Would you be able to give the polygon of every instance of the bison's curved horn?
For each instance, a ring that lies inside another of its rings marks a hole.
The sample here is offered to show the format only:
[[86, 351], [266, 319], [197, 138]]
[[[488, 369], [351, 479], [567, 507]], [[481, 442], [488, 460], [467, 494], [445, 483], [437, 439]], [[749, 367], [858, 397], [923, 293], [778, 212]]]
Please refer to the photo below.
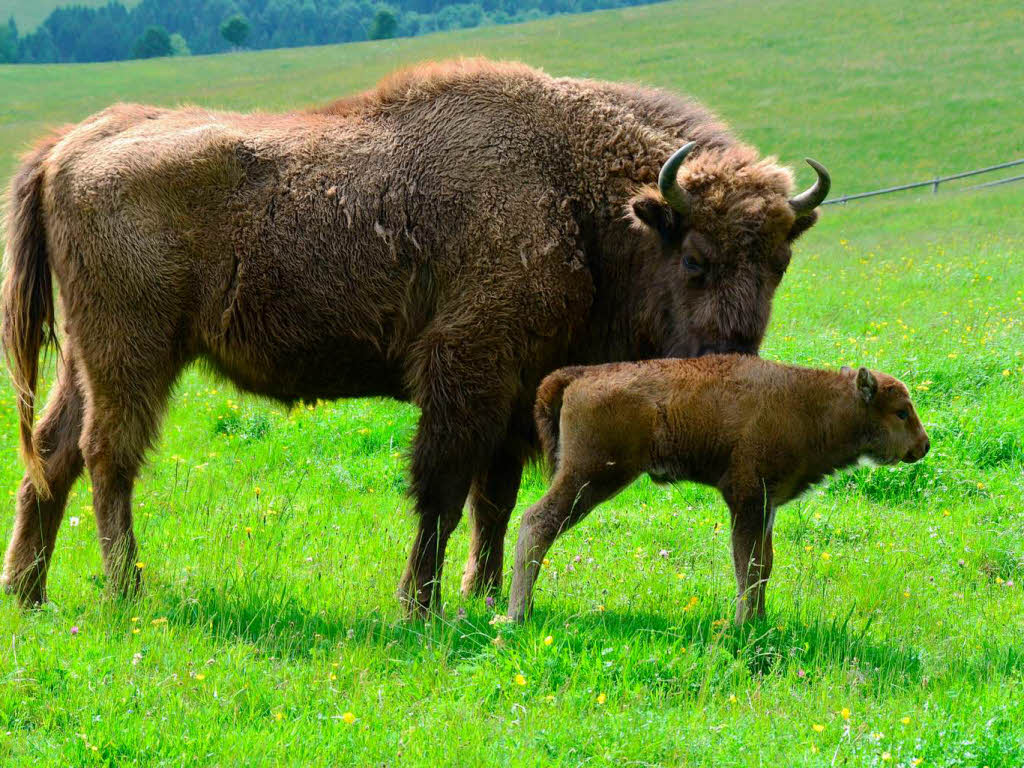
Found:
[[806, 162], [817, 172], [817, 180], [810, 188], [789, 200], [790, 207], [799, 215], [808, 213], [820, 205], [828, 195], [831, 184], [830, 175], [824, 166], [810, 158], [806, 158]]
[[690, 195], [678, 184], [677, 177], [678, 169], [691, 151], [695, 148], [696, 142], [691, 141], [682, 146], [667, 160], [660, 171], [658, 184], [661, 194], [673, 209], [684, 215], [689, 213], [691, 206]]

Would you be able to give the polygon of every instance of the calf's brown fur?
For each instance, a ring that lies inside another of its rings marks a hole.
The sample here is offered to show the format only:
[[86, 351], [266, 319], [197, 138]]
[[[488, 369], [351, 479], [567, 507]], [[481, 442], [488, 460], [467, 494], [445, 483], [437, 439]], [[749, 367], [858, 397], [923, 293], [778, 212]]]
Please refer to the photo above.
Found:
[[764, 613], [765, 588], [772, 568], [772, 532], [776, 509], [828, 474], [865, 458], [884, 464], [917, 461], [927, 453], [930, 443], [903, 383], [883, 373], [845, 368], [837, 373], [782, 365], [752, 357], [728, 355], [686, 360], [653, 360], [637, 363], [565, 368], [550, 375], [540, 385], [535, 413], [544, 451], [556, 470], [549, 492], [525, 513], [519, 534], [508, 616], [521, 621], [529, 609], [540, 563], [554, 539], [645, 471], [657, 482], [689, 480], [716, 487], [731, 509], [732, 545], [738, 595], [736, 622]]
[[[372, 91], [316, 109], [275, 114], [118, 104], [63, 130], [28, 154], [11, 187], [2, 311], [4, 344], [19, 397], [21, 443], [28, 469], [18, 494], [14, 527], [2, 579], [26, 604], [45, 600], [45, 580], [68, 490], [85, 465], [90, 474], [108, 582], [129, 593], [138, 582], [130, 494], [145, 451], [156, 438], [171, 388], [184, 366], [201, 359], [245, 390], [288, 403], [356, 396], [388, 396], [417, 403], [422, 413], [412, 452], [411, 486], [420, 523], [400, 591], [409, 605], [424, 611], [433, 599], [447, 540], [468, 497], [474, 529], [463, 589], [492, 590], [501, 580], [503, 537], [534, 436], [531, 414], [537, 383], [559, 365], [758, 349], [795, 238], [814, 223], [827, 184], [792, 198], [792, 173], [738, 141], [702, 107], [664, 91], [550, 76], [520, 64], [470, 60], [427, 65], [391, 76]], [[56, 319], [53, 283], [57, 284], [64, 333], [62, 366], [45, 415], [33, 432], [37, 361]], [[673, 151], [693, 140], [695, 147], [674, 178], [676, 207], [660, 192], [659, 171]]]

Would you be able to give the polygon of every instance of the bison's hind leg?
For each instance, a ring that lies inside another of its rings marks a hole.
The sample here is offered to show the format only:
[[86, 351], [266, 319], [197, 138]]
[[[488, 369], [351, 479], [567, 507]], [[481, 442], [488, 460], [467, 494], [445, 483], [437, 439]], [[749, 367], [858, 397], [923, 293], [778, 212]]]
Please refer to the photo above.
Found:
[[45, 479], [51, 494], [46, 498], [40, 496], [27, 473], [22, 481], [17, 495], [14, 527], [5, 558], [2, 581], [6, 589], [14, 593], [24, 606], [45, 602], [47, 572], [70, 489], [82, 470], [83, 462], [78, 443], [82, 429], [83, 399], [76, 377], [73, 352], [69, 345], [62, 362], [46, 412], [35, 428], [33, 439], [43, 461]]
[[636, 477], [637, 472], [626, 465], [603, 464], [579, 467], [564, 457], [550, 488], [544, 496], [524, 513], [516, 547], [513, 579], [509, 597], [508, 616], [517, 621], [523, 621], [531, 609], [533, 589], [539, 574], [542, 561], [555, 539], [581, 520], [597, 505], [616, 494]]

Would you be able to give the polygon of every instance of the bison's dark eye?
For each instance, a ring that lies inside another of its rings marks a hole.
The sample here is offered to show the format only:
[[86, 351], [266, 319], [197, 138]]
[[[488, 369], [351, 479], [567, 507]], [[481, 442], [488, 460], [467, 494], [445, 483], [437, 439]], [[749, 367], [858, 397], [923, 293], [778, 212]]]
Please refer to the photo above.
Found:
[[686, 271], [694, 275], [702, 274], [704, 271], [704, 266], [689, 255], [684, 253], [682, 263]]
[[909, 412], [905, 409], [900, 409], [896, 414], [899, 419], [905, 421], [909, 418]]

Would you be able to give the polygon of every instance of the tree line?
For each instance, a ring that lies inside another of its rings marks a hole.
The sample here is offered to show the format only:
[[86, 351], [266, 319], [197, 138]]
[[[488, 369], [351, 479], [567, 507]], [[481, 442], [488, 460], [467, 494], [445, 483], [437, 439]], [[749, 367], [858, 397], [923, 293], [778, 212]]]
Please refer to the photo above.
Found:
[[0, 63], [87, 62], [212, 53], [245, 48], [260, 49], [325, 44], [418, 35], [438, 31], [531, 20], [555, 14], [580, 12], [650, 3], [658, 0], [478, 0], [474, 2], [454, 2], [450, 0], [279, 0], [144, 0], [130, 9], [115, 0], [96, 8], [73, 5], [55, 8], [37, 29], [21, 35], [13, 18], [0, 27]]

